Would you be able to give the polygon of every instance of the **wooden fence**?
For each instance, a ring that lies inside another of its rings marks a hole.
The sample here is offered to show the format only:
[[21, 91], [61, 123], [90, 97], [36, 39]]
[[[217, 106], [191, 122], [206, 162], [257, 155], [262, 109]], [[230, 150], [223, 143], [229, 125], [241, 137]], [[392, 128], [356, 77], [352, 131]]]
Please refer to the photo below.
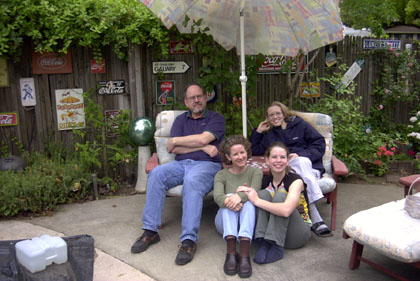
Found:
[[[85, 48], [71, 48], [72, 66], [72, 73], [66, 74], [33, 74], [32, 65], [32, 45], [30, 41], [25, 44], [22, 56], [19, 62], [11, 60], [7, 62], [9, 86], [0, 88], [0, 113], [11, 112], [17, 112], [19, 121], [17, 126], [0, 126], [0, 140], [1, 150], [5, 144], [9, 152], [18, 154], [17, 148], [12, 139], [16, 138], [29, 150], [38, 150], [42, 148], [44, 143], [48, 141], [57, 141], [66, 144], [74, 144], [73, 134], [71, 130], [59, 130], [56, 109], [55, 90], [61, 89], [81, 88], [85, 91], [96, 88], [99, 81], [125, 80], [127, 94], [119, 95], [93, 95], [94, 100], [105, 110], [131, 109], [132, 117], [146, 116], [154, 120], [157, 113], [169, 107], [156, 104], [156, 83], [159, 79], [175, 81], [176, 102], [183, 105], [183, 89], [186, 84], [193, 82], [198, 75], [198, 70], [202, 63], [202, 58], [194, 54], [171, 54], [166, 61], [184, 61], [191, 67], [185, 74], [165, 74], [161, 77], [152, 73], [153, 49], [134, 45], [130, 47], [129, 62], [124, 61], [117, 58], [110, 49], [103, 50], [106, 66], [106, 72], [101, 74], [91, 74], [92, 51]], [[351, 66], [356, 59], [363, 58], [365, 61], [363, 69], [354, 80], [357, 84], [356, 91], [356, 96], [362, 96], [362, 109], [366, 114], [373, 103], [371, 94], [380, 69], [375, 65], [371, 54], [362, 48], [363, 38], [347, 37], [336, 45], [339, 60]], [[256, 102], [257, 106], [263, 108], [274, 100], [285, 101], [287, 96], [285, 91], [286, 75], [282, 74], [258, 74]], [[19, 78], [34, 77], [37, 104], [32, 107], [23, 107], [21, 103]], [[333, 70], [325, 68], [325, 46], [320, 51], [309, 70], [317, 73], [317, 77], [322, 77]], [[406, 123], [411, 105], [396, 104], [394, 112], [394, 120], [399, 123]], [[227, 102], [232, 102], [232, 93], [225, 93], [223, 85], [217, 85], [218, 99]], [[321, 99], [323, 94], [331, 91], [330, 87], [321, 82]], [[408, 39], [402, 39], [402, 46], [412, 42]], [[304, 81], [311, 81], [309, 73], [304, 76]], [[313, 98], [304, 102], [316, 102], [317, 98]], [[315, 53], [311, 51], [309, 58]], [[417, 73], [416, 80], [420, 78]]]

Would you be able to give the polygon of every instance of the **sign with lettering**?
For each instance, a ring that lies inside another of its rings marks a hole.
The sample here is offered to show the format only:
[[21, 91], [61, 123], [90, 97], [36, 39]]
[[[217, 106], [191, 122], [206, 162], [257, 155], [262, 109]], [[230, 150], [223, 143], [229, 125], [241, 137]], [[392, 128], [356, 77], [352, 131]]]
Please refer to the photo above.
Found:
[[123, 80], [114, 80], [112, 81], [101, 81], [98, 83], [99, 87], [98, 93], [102, 95], [113, 95], [122, 94], [126, 93], [125, 81]]
[[153, 74], [162, 73], [185, 73], [189, 68], [189, 66], [186, 62], [182, 61], [165, 61], [163, 62], [153, 62]]
[[6, 113], [0, 113], [0, 126], [17, 126], [18, 124], [18, 119], [17, 112], [8, 112]]
[[85, 123], [84, 101], [83, 96], [83, 89], [58, 89], [55, 91], [56, 99], [56, 106], [58, 129], [61, 130], [67, 130], [84, 128], [86, 124]]
[[190, 40], [189, 42], [183, 41], [170, 41], [170, 54], [182, 54], [193, 53], [193, 48], [192, 43]]
[[159, 105], [172, 105], [175, 101], [175, 82], [174, 80], [170, 80], [168, 81], [157, 81], [156, 88], [156, 104]]
[[380, 49], [391, 48], [397, 50], [401, 50], [401, 40], [397, 40], [379, 39], [364, 39], [363, 42], [363, 49]]
[[[285, 65], [290, 58], [291, 57], [281, 56], [267, 56], [269, 55], [265, 56], [265, 60], [261, 66], [258, 70], [258, 74], [274, 74], [282, 72], [286, 72], [286, 67]], [[292, 62], [292, 70], [291, 68], [292, 73], [295, 73], [298, 66], [298, 61], [295, 57]], [[301, 72], [305, 71], [307, 72], [306, 66], [308, 57], [305, 54], [304, 62], [301, 68]], [[301, 53], [300, 58], [302, 58], [303, 54], [302, 55]]]
[[68, 73], [72, 73], [72, 67], [71, 52], [69, 51], [66, 53], [62, 53], [58, 54], [58, 53], [47, 52], [43, 53], [33, 52], [32, 57], [32, 66], [34, 74], [47, 74]]
[[93, 59], [90, 61], [91, 67], [91, 72], [92, 74], [96, 74], [105, 73], [105, 60], [103, 59], [99, 61]]

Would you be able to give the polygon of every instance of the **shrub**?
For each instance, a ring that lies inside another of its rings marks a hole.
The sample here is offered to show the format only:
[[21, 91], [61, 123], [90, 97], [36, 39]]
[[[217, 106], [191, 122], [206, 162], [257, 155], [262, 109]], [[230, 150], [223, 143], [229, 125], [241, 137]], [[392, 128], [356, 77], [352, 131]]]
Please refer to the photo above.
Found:
[[32, 213], [40, 213], [53, 210], [60, 204], [85, 198], [91, 188], [91, 175], [85, 171], [84, 167], [79, 166], [76, 160], [70, 159], [66, 161], [58, 159], [53, 160], [40, 153], [34, 153], [29, 160], [25, 171], [16, 172], [10, 171], [0, 171], [0, 181], [2, 184], [0, 187], [0, 216], [14, 216], [19, 214]]

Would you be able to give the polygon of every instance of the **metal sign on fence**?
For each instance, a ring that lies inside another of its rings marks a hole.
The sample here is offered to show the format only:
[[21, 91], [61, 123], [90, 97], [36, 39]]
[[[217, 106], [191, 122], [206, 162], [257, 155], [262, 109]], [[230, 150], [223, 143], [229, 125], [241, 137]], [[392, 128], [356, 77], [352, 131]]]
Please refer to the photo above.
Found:
[[110, 81], [99, 81], [98, 84], [99, 86], [98, 93], [102, 95], [113, 95], [122, 94], [126, 93], [126, 88], [125, 81], [123, 80], [114, 80]]
[[162, 73], [184, 73], [189, 69], [189, 65], [186, 62], [182, 61], [163, 61], [161, 62], [153, 62], [153, 74]]
[[364, 39], [363, 42], [363, 49], [378, 49], [391, 48], [397, 50], [401, 50], [401, 40], [397, 40], [379, 39]]

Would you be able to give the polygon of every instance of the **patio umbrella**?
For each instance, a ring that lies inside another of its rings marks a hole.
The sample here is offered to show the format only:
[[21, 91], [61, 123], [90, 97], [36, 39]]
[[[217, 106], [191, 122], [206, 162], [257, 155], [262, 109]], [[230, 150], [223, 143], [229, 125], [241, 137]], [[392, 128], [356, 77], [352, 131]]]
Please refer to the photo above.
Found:
[[326, 45], [342, 40], [343, 36], [343, 29], [339, 13], [338, 0], [215, 0], [214, 0], [141, 0], [151, 11], [159, 17], [168, 29], [176, 25], [179, 31], [185, 33], [191, 33], [191, 25], [184, 27], [183, 23], [186, 15], [190, 18], [190, 22], [202, 20], [201, 27], [208, 27], [208, 33], [222, 46], [227, 50], [236, 47], [241, 63], [241, 73], [240, 78], [242, 90], [242, 107], [243, 135], [247, 137], [246, 116], [246, 85], [247, 77], [245, 71], [245, 54], [252, 55], [260, 54], [271, 55], [296, 56], [299, 51], [306, 53]]

